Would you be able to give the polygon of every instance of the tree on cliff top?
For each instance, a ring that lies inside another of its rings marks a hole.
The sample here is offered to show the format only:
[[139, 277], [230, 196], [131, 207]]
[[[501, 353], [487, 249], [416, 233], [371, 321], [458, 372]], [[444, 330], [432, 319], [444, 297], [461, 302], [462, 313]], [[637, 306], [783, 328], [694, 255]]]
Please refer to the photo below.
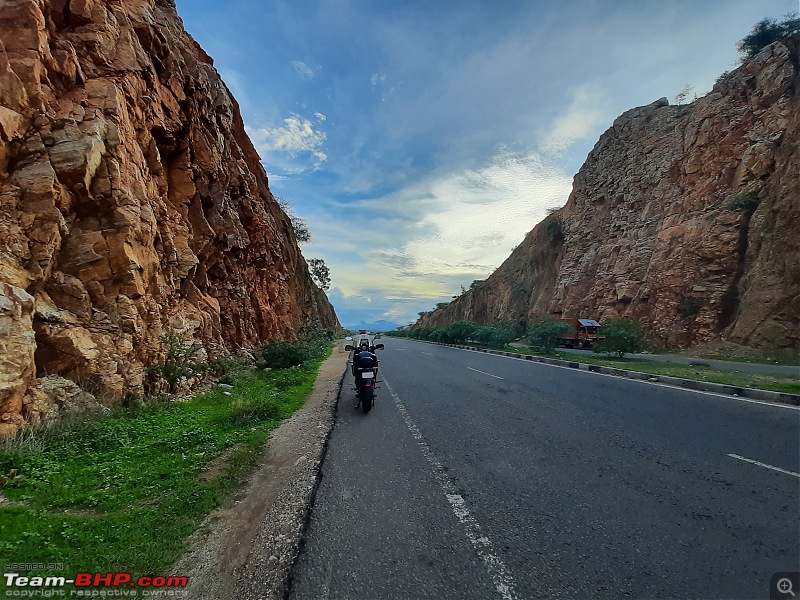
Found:
[[286, 199], [280, 196], [275, 196], [275, 199], [283, 211], [289, 218], [297, 240], [298, 244], [305, 244], [311, 242], [312, 236], [306, 220], [299, 217], [295, 214], [292, 206]]
[[330, 276], [330, 270], [322, 259], [312, 258], [308, 262], [312, 279], [321, 290], [329, 290], [331, 281]]
[[755, 56], [761, 49], [774, 42], [794, 34], [800, 32], [800, 16], [797, 11], [786, 14], [782, 21], [776, 21], [775, 19], [767, 18], [761, 20], [754, 26], [750, 33], [737, 43], [737, 50], [742, 56], [742, 61], [746, 60]]

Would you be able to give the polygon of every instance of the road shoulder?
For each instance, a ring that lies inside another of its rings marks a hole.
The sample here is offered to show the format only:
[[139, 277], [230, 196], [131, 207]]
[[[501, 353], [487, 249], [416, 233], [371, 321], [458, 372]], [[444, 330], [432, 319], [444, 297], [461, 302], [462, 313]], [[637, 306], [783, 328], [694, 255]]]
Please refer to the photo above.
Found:
[[321, 366], [312, 391], [304, 406], [272, 433], [261, 465], [251, 476], [246, 486], [235, 496], [233, 504], [214, 511], [190, 540], [190, 549], [175, 566], [174, 572], [189, 577], [188, 597], [209, 600], [283, 598], [293, 564], [299, 551], [302, 535], [317, 486], [319, 469], [333, 424], [337, 401], [348, 355], [337, 343], [332, 354]]

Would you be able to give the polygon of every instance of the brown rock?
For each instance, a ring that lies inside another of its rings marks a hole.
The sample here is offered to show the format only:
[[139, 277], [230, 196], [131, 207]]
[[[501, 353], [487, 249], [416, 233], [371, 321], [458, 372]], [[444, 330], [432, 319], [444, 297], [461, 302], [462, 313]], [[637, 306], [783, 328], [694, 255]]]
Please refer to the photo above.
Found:
[[47, 376], [36, 380], [35, 384], [29, 391], [24, 408], [23, 413], [28, 423], [32, 425], [46, 425], [55, 421], [64, 416], [72, 416], [86, 414], [95, 414], [102, 411], [103, 407], [92, 394], [85, 391], [73, 381], [57, 376]]
[[[302, 325], [315, 319], [334, 329], [339, 326], [332, 306], [312, 282], [288, 219], [272, 196], [260, 159], [245, 132], [237, 106], [208, 57], [186, 33], [172, 3], [150, 0], [109, 4], [98, 0], [19, 0], [4, 3], [0, 16], [0, 185], [0, 283], [15, 291], [5, 310], [23, 317], [13, 330], [16, 357], [0, 369], [9, 382], [9, 414], [18, 414], [21, 397], [35, 375], [58, 375], [86, 383], [103, 399], [142, 393], [146, 367], [163, 358], [161, 335], [177, 322], [194, 324], [190, 329], [209, 354], [294, 336]], [[36, 296], [36, 312], [26, 299]]]
[[35, 375], [33, 356], [36, 346], [35, 338], [32, 326], [32, 319], [34, 307], [34, 298], [18, 287], [0, 282], [0, 426], [0, 435], [6, 434], [13, 435], [20, 423], [18, 418], [23, 402], [23, 398]]
[[[459, 319], [472, 319], [480, 322], [502, 320], [522, 325], [545, 316], [606, 318], [624, 317], [642, 320], [652, 340], [666, 346], [689, 346], [722, 339], [757, 347], [800, 348], [800, 339], [800, 199], [800, 98], [799, 93], [800, 35], [766, 47], [755, 58], [721, 80], [709, 94], [686, 106], [669, 106], [666, 99], [624, 113], [599, 140], [576, 177], [566, 206], [537, 225], [508, 259], [479, 287], [466, 293], [445, 308], [425, 315], [418, 324], [438, 327]], [[560, 227], [562, 235], [551, 234]]]

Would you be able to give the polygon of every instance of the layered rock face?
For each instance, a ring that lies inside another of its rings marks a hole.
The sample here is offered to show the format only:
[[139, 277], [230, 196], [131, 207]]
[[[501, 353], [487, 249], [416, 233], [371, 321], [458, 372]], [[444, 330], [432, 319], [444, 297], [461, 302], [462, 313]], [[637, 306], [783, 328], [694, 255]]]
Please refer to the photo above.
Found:
[[482, 285], [421, 319], [419, 326], [442, 326], [460, 318], [483, 322], [503, 320], [523, 324], [544, 317], [632, 318], [641, 320], [654, 341], [668, 347], [696, 345], [721, 338], [753, 347], [800, 348], [800, 100], [798, 95], [800, 52], [800, 35], [764, 48], [757, 56], [718, 81], [711, 93], [685, 106], [670, 106], [666, 99], [626, 112], [603, 134], [576, 177], [567, 205], [535, 227], [509, 258]]
[[272, 196], [260, 159], [245, 132], [238, 107], [205, 53], [185, 31], [172, 2], [160, 0], [3, 0], [0, 23], [0, 427], [8, 434], [27, 417], [37, 420], [36, 388], [52, 388], [52, 377], [66, 377], [104, 400], [142, 393], [146, 368], [163, 358], [162, 333], [177, 330], [202, 343], [208, 353], [293, 336], [300, 326], [314, 319], [333, 329], [340, 325], [325, 295], [312, 282], [289, 221]]

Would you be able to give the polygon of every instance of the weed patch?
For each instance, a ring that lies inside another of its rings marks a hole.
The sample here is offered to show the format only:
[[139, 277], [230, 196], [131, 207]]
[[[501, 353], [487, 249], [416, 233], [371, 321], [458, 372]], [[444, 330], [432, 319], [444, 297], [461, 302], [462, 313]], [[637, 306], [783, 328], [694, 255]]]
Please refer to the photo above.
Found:
[[0, 553], [5, 562], [36, 563], [62, 563], [70, 573], [41, 571], [37, 575], [66, 575], [80, 571], [97, 572], [130, 571], [136, 574], [165, 574], [185, 549], [186, 540], [212, 510], [224, 504], [257, 462], [272, 429], [302, 406], [311, 390], [323, 356], [284, 371], [264, 371], [254, 368], [229, 370], [227, 375], [231, 390], [217, 388], [185, 402], [154, 403], [128, 408], [103, 418], [91, 418], [36, 432], [0, 445], [0, 487], [8, 501], [0, 506]]

